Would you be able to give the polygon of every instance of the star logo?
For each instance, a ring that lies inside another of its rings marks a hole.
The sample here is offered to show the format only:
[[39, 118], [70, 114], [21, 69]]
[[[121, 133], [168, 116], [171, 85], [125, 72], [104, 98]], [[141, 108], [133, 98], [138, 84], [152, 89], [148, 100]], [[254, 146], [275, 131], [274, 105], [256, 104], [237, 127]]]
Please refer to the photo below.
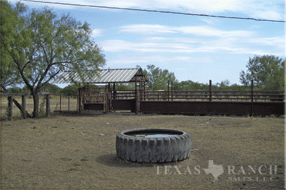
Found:
[[208, 168], [207, 169], [203, 169], [206, 173], [207, 174], [212, 174], [215, 180], [214, 179], [214, 183], [216, 181], [218, 181], [218, 177], [224, 172], [223, 167], [222, 165], [215, 165], [213, 162], [213, 160], [209, 160]]

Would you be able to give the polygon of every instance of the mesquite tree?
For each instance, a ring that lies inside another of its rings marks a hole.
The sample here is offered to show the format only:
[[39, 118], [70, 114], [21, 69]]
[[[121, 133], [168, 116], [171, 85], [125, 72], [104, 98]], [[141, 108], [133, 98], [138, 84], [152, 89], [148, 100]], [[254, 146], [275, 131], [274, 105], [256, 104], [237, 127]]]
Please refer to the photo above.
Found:
[[[1, 56], [1, 72], [0, 76], [1, 80], [1, 87], [2, 91], [7, 93], [7, 86], [14, 86], [20, 83], [19, 73], [16, 69], [12, 67], [13, 60], [10, 54], [15, 43], [20, 40], [19, 37], [20, 37], [19, 32], [16, 28], [23, 27], [23, 19], [20, 15], [25, 11], [25, 7], [21, 4], [17, 4], [17, 7], [12, 7], [8, 2], [4, 0], [5, 1], [0, 1], [1, 9], [1, 17], [0, 22], [1, 28], [0, 32], [1, 36], [0, 40]], [[25, 36], [21, 36], [22, 39]]]
[[39, 93], [41, 88], [43, 87], [59, 74], [66, 70], [76, 71], [83, 80], [96, 74], [100, 67], [104, 65], [105, 63], [104, 55], [102, 54], [100, 49], [91, 38], [91, 34], [92, 30], [87, 23], [82, 23], [76, 20], [69, 15], [58, 16], [48, 8], [37, 10], [25, 11], [23, 18], [24, 23], [17, 26], [19, 40], [14, 42], [11, 48], [7, 50], [13, 61], [12, 65], [21, 77], [22, 81], [30, 91], [33, 97], [34, 104], [33, 117], [38, 117], [39, 99]]
[[155, 65], [147, 65], [147, 70], [144, 70], [145, 75], [148, 77], [149, 83], [147, 83], [147, 85], [150, 89], [155, 90], [159, 90], [164, 89], [165, 91], [168, 87], [167, 88], [168, 82], [168, 80], [170, 80], [174, 82], [177, 82], [176, 78], [173, 72], [170, 72], [166, 69], [163, 70], [158, 67], [155, 67]]
[[247, 71], [241, 71], [240, 74], [240, 82], [244, 85], [249, 87], [252, 79], [254, 82], [254, 86], [261, 89], [268, 90], [284, 90], [285, 88], [285, 59], [280, 58], [273, 55], [264, 55], [262, 56], [254, 56], [253, 58], [249, 58], [249, 63], [245, 66], [247, 67]]
[[[5, 0], [1, 0], [0, 3], [1, 14], [0, 21], [0, 27], [1, 25], [0, 33], [1, 37], [0, 38], [0, 55], [1, 59], [0, 74], [0, 80], [1, 92], [8, 93], [7, 87], [14, 87], [21, 83], [21, 78], [17, 69], [13, 65], [13, 60], [10, 55], [13, 50], [14, 44], [26, 37], [21, 35], [18, 29], [23, 27], [24, 22], [24, 18], [20, 15], [25, 12], [27, 8], [23, 4], [19, 3], [14, 7]], [[21, 112], [23, 112], [21, 105], [17, 100], [13, 98], [12, 100]], [[29, 113], [25, 112], [28, 117], [31, 117]]]

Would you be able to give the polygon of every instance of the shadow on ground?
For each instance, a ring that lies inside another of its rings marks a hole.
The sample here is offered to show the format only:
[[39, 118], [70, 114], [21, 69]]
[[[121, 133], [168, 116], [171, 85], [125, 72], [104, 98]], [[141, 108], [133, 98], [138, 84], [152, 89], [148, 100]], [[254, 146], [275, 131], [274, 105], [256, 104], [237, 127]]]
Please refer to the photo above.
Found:
[[107, 166], [118, 167], [153, 167], [167, 165], [176, 165], [177, 163], [178, 162], [160, 163], [143, 163], [133, 162], [125, 160], [118, 158], [116, 154], [107, 154], [103, 155], [96, 157], [95, 161], [99, 163], [99, 164], [103, 164]]
[[95, 117], [104, 115], [104, 113], [102, 112], [90, 111], [92, 112], [85, 112], [79, 113], [76, 111], [62, 111], [60, 112], [54, 112], [56, 116], [57, 115], [61, 116], [74, 117]]
[[148, 116], [148, 114], [135, 114], [134, 112], [126, 111], [122, 111], [110, 112], [107, 114], [108, 113], [103, 113], [103, 111], [83, 111], [80, 113], [79, 113], [76, 111], [57, 111], [53, 113], [56, 115], [64, 116], [79, 117], [91, 117], [102, 116], [107, 115], [105, 116], [112, 115], [129, 116]]

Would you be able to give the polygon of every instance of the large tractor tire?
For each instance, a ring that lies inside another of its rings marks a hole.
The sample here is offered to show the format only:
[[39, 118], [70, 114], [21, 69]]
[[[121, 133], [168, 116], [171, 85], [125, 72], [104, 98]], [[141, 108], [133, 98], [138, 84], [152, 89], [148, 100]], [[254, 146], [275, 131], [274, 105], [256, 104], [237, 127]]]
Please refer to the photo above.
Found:
[[116, 148], [117, 156], [122, 159], [130, 161], [139, 162], [150, 162], [154, 163], [159, 162], [170, 162], [183, 160], [189, 157], [191, 152], [191, 135], [185, 132], [177, 130], [163, 129], [137, 129], [133, 130], [129, 130], [121, 132], [116, 135]]

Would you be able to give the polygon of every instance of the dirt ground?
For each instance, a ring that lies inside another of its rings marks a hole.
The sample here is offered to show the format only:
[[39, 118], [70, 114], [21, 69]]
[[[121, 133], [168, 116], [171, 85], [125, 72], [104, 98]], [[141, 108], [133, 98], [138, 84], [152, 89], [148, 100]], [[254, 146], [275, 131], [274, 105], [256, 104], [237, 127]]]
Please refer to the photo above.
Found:
[[[76, 114], [66, 114], [46, 118], [9, 121], [2, 122], [2, 189], [19, 189], [58, 188], [65, 189], [72, 188], [95, 189], [226, 189], [268, 188], [284, 189], [284, 118], [238, 117], [208, 116], [160, 115], [136, 115], [132, 113], [111, 113], [107, 115], [92, 112], [80, 115]], [[192, 137], [192, 152], [189, 158], [181, 162], [157, 164], [136, 163], [122, 160], [116, 157], [115, 141], [117, 132], [136, 128], [158, 128], [177, 129], [190, 133]], [[219, 179], [214, 179], [216, 173]], [[206, 169], [210, 169], [209, 175]]]

